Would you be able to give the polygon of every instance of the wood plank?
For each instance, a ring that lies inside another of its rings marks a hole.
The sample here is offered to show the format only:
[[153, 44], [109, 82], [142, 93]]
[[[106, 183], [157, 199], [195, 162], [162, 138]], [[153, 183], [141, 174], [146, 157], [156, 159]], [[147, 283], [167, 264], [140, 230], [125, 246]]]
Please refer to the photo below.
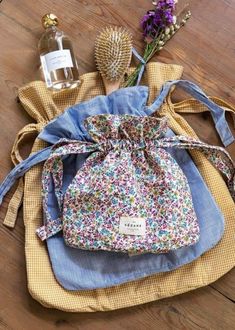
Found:
[[[215, 330], [230, 329], [235, 321], [235, 304], [210, 287], [206, 287], [178, 296], [147, 304], [140, 306], [111, 312], [85, 313], [76, 313], [72, 314], [44, 308], [30, 298], [22, 300], [17, 296], [14, 300], [9, 291], [4, 290], [4, 307], [0, 311], [0, 321], [4, 329], [31, 329], [32, 325], [34, 330], [46, 329], [54, 329], [58, 327], [62, 329], [77, 329], [88, 330], [92, 329], [101, 330], [105, 329], [122, 330], [134, 329], [138, 330], [147, 329], [152, 330], [160, 328], [164, 329], [211, 329]], [[0, 305], [3, 299], [0, 296]], [[14, 317], [11, 316], [14, 310]]]
[[215, 289], [226, 297], [230, 299], [231, 301], [235, 302], [235, 269], [234, 267], [231, 271], [218, 280], [212, 284], [210, 286]]

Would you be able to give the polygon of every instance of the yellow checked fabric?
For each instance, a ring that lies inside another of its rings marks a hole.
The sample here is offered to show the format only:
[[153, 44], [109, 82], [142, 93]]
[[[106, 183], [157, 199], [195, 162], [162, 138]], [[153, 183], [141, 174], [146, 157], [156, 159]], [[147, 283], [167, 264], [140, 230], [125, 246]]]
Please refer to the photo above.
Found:
[[[226, 230], [223, 238], [217, 246], [192, 263], [171, 272], [159, 274], [111, 288], [88, 291], [67, 291], [58, 284], [53, 274], [45, 245], [35, 236], [35, 231], [42, 223], [41, 186], [41, 165], [36, 166], [26, 173], [24, 180], [24, 199], [25, 248], [28, 282], [28, 287], [31, 295], [43, 305], [50, 308], [55, 308], [72, 312], [87, 312], [111, 310], [144, 303], [186, 292], [211, 283], [230, 270], [235, 264], [234, 234], [235, 230], [235, 224], [234, 205], [224, 182], [221, 176], [200, 152], [193, 151], [192, 156], [222, 211], [226, 221]], [[19, 90], [19, 97], [25, 109], [39, 124], [26, 128], [26, 131], [40, 131], [43, 125], [73, 104], [90, 99], [95, 96], [104, 93], [104, 89], [98, 73], [90, 73], [82, 76], [82, 86], [73, 90], [63, 91], [52, 94], [46, 88], [43, 82], [32, 82]], [[184, 134], [197, 137], [195, 133], [187, 123], [178, 113], [183, 112], [203, 112], [207, 109], [193, 100], [185, 101], [173, 106], [169, 98], [160, 111], [160, 115], [167, 115], [169, 119], [171, 128], [177, 133]], [[168, 65], [157, 63], [150, 63], [147, 67], [143, 83], [150, 87], [149, 104], [153, 100], [166, 80], [179, 79], [182, 73], [182, 67], [174, 65]], [[36, 138], [32, 152], [39, 150], [46, 145]], [[17, 142], [13, 151], [13, 159], [16, 163], [18, 152]], [[18, 202], [15, 198], [15, 207], [13, 207], [13, 213], [17, 211]], [[19, 185], [19, 196], [23, 190]], [[228, 107], [224, 102], [220, 105]]]

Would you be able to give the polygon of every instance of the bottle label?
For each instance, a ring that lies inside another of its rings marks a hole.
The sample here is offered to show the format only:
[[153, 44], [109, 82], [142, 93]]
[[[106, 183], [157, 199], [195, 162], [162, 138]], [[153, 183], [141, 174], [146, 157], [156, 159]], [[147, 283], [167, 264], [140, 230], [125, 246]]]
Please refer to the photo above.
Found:
[[133, 217], [121, 217], [120, 220], [119, 229], [119, 233], [123, 234], [132, 235], [139, 235], [144, 236], [146, 231], [146, 220], [145, 218]]
[[48, 72], [50, 72], [59, 69], [69, 67], [73, 67], [73, 64], [71, 55], [70, 50], [66, 49], [62, 50], [59, 50], [51, 52], [45, 55], [42, 55], [41, 57], [41, 61], [43, 69], [46, 66]]

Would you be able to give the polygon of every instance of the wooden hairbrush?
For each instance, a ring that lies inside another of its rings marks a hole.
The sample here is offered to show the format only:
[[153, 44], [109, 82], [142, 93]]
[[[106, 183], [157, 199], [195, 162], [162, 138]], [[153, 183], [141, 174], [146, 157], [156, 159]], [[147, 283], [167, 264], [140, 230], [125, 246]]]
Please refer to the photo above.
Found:
[[114, 91], [118, 89], [125, 73], [130, 64], [132, 55], [132, 36], [125, 28], [121, 27], [105, 27], [101, 32], [96, 39], [95, 44], [95, 57], [97, 68], [100, 73], [102, 77], [107, 95]]

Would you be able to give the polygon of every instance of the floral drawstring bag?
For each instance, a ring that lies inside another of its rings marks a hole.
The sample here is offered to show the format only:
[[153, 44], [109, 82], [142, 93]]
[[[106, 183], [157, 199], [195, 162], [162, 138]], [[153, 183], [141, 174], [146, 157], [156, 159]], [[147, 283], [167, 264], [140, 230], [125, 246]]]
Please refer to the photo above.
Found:
[[[210, 146], [198, 140], [182, 136], [164, 137], [168, 127], [166, 118], [140, 117], [129, 115], [98, 115], [87, 118], [84, 123], [86, 129], [93, 141], [89, 142], [65, 139], [54, 145], [53, 149], [49, 157], [45, 162], [42, 176], [43, 196], [43, 206], [46, 219], [45, 224], [37, 230], [38, 237], [44, 240], [63, 230], [63, 236], [66, 244], [72, 247], [88, 250], [101, 250], [132, 253], [163, 253], [196, 243], [199, 238], [199, 227], [192, 200], [189, 184], [182, 170], [166, 149], [170, 147], [189, 149], [199, 149], [226, 177], [230, 191], [234, 195], [234, 165], [230, 157], [223, 148]], [[90, 153], [85, 163], [78, 171], [64, 193], [61, 189], [63, 182], [63, 160], [69, 155]], [[60, 216], [55, 219], [50, 215], [48, 195], [53, 189], [60, 211]]]

